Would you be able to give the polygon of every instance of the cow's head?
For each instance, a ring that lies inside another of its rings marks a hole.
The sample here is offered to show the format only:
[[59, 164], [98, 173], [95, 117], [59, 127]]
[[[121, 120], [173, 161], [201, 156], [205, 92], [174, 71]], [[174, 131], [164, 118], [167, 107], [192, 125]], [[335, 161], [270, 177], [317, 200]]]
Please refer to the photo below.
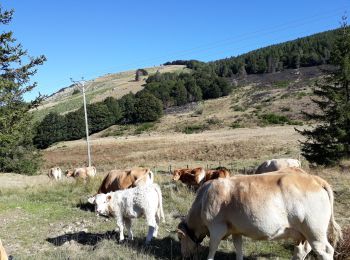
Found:
[[72, 177], [74, 172], [73, 170], [66, 170], [65, 174], [67, 178], [68, 177]]
[[95, 205], [95, 211], [99, 214], [105, 216], [109, 216], [111, 215], [110, 208], [109, 204], [111, 200], [112, 199], [111, 194], [98, 194], [93, 197], [88, 198], [88, 202]]
[[171, 178], [175, 181], [179, 180], [181, 175], [181, 170], [177, 169], [173, 171], [173, 178]]
[[191, 240], [191, 237], [189, 233], [189, 230], [186, 223], [184, 219], [179, 223], [177, 230], [178, 239], [179, 239], [181, 246], [181, 253], [184, 258], [188, 257], [194, 254], [196, 251], [198, 247], [198, 242], [193, 241], [193, 237]]

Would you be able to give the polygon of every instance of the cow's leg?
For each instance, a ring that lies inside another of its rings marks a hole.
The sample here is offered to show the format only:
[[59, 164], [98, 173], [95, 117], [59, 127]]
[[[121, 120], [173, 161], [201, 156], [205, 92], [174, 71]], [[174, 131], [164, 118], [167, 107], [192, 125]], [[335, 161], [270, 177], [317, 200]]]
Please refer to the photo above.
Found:
[[310, 241], [310, 243], [311, 247], [316, 254], [317, 254], [318, 259], [323, 260], [331, 260], [333, 259], [334, 251], [333, 247], [331, 246], [327, 240], [328, 239], [322, 239], [324, 240], [316, 241]]
[[153, 237], [155, 237], [156, 238], [158, 234], [159, 227], [160, 226], [156, 225], [154, 230]]
[[124, 223], [126, 228], [128, 232], [128, 238], [129, 240], [133, 240], [133, 233], [131, 228], [132, 220], [129, 218], [124, 218]]
[[146, 240], [146, 244], [148, 244], [151, 240], [154, 235], [155, 227], [153, 226], [149, 226], [148, 235], [147, 233]]
[[236, 260], [243, 260], [243, 245], [242, 236], [240, 235], [232, 235], [233, 243], [235, 247], [236, 251]]
[[155, 231], [157, 226], [156, 219], [155, 215], [156, 211], [152, 212], [151, 210], [145, 212], [146, 221], [149, 227], [148, 233], [146, 237], [146, 244], [148, 244], [151, 240], [154, 235]]
[[124, 239], [124, 233], [123, 218], [121, 217], [117, 217], [117, 224], [119, 231], [119, 242], [122, 242]]
[[303, 242], [301, 242], [297, 245], [295, 245], [294, 250], [294, 252], [292, 260], [304, 260], [307, 255], [311, 250], [311, 247], [307, 240]]
[[209, 249], [208, 260], [213, 260], [218, 247], [221, 240], [225, 235], [227, 231], [227, 229], [226, 225], [216, 225], [214, 226], [210, 226], [209, 229], [210, 236]]

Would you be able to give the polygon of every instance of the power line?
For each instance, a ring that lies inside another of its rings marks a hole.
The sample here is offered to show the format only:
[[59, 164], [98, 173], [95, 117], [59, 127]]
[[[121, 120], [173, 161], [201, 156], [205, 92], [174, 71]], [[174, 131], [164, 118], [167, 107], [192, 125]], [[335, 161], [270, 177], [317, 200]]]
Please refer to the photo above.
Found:
[[85, 86], [86, 82], [83, 77], [80, 81], [74, 81], [71, 77], [70, 79], [74, 84], [78, 86], [78, 87], [82, 92], [83, 96], [84, 110], [85, 118], [86, 136], [87, 144], [88, 162], [88, 166], [91, 167], [91, 159], [90, 150], [89, 133], [88, 125], [87, 112], [86, 103], [85, 90], [86, 92]]

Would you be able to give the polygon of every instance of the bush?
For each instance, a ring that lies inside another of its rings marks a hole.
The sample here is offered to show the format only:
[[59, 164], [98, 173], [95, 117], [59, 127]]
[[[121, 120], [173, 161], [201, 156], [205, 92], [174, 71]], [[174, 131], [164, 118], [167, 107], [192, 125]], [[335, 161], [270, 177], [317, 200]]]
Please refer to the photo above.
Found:
[[134, 132], [134, 134], [140, 134], [146, 131], [148, 131], [154, 128], [155, 124], [151, 122], [147, 122], [149, 123], [144, 123], [138, 126], [137, 127]]
[[288, 87], [289, 83], [289, 81], [285, 80], [281, 81], [278, 81], [273, 83], [273, 87], [278, 88], [284, 88]]
[[238, 122], [234, 122], [229, 126], [234, 129], [238, 128], [242, 128], [245, 126], [243, 126]]
[[275, 113], [270, 113], [268, 114], [264, 114], [259, 116], [262, 120], [264, 124], [279, 124], [298, 125], [302, 125], [304, 124], [300, 121], [291, 120], [287, 117], [283, 115], [273, 114]]
[[265, 114], [261, 115], [262, 120], [267, 124], [284, 124], [289, 122], [290, 121], [286, 116], [274, 114], [275, 113], [268, 113], [270, 114]]
[[218, 125], [222, 123], [222, 120], [221, 120], [215, 116], [206, 120], [207, 124], [212, 125]]
[[234, 111], [239, 112], [244, 112], [245, 110], [245, 108], [239, 105], [235, 105], [231, 107]]
[[203, 132], [203, 131], [208, 129], [208, 126], [204, 124], [194, 124], [190, 125], [187, 125], [180, 129], [179, 128], [180, 132], [187, 134], [191, 134], [196, 133]]
[[80, 93], [80, 90], [78, 89], [74, 89], [74, 92], [73, 90], [72, 95], [75, 95]]

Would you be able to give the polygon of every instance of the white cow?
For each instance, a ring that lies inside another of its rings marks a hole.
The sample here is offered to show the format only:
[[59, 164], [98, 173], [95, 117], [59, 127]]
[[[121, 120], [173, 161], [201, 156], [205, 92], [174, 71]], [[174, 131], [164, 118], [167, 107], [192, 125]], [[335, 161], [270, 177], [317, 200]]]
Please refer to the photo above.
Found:
[[57, 180], [60, 180], [62, 177], [62, 170], [58, 167], [52, 167], [54, 168], [50, 168], [48, 174], [47, 174], [49, 178]]
[[143, 215], [145, 216], [149, 228], [145, 243], [149, 243], [152, 238], [157, 236], [158, 228], [161, 217], [164, 222], [164, 215], [162, 203], [162, 194], [159, 185], [153, 183], [150, 184], [133, 188], [112, 192], [105, 194], [98, 194], [91, 198], [89, 198], [89, 202], [96, 205], [95, 207], [98, 214], [115, 217], [120, 234], [119, 235], [120, 241], [124, 241], [124, 234], [123, 232], [124, 224], [128, 232], [128, 238], [132, 240], [133, 238], [133, 234], [131, 228], [131, 218], [138, 218]]
[[255, 174], [259, 174], [263, 173], [276, 171], [289, 167], [296, 167], [300, 168], [301, 167], [301, 163], [300, 161], [296, 159], [284, 158], [281, 158], [277, 159], [273, 159], [265, 161], [261, 164], [260, 164], [255, 172]]
[[236, 259], [243, 260], [242, 241], [242, 235], [259, 240], [292, 239], [296, 242], [293, 259], [304, 259], [311, 249], [316, 253], [319, 259], [328, 260], [333, 259], [334, 250], [327, 238], [327, 229], [335, 244], [342, 235], [340, 226], [335, 222], [333, 211], [333, 193], [329, 184], [319, 177], [307, 174], [294, 173], [293, 168], [289, 168], [274, 174], [251, 175], [247, 176], [239, 175], [229, 178], [220, 178], [206, 183], [198, 190], [197, 195], [187, 216], [178, 226], [178, 234], [181, 244], [181, 252], [184, 257], [191, 255], [206, 236], [210, 236], [208, 259], [213, 259], [221, 239], [231, 235], [236, 249]]

